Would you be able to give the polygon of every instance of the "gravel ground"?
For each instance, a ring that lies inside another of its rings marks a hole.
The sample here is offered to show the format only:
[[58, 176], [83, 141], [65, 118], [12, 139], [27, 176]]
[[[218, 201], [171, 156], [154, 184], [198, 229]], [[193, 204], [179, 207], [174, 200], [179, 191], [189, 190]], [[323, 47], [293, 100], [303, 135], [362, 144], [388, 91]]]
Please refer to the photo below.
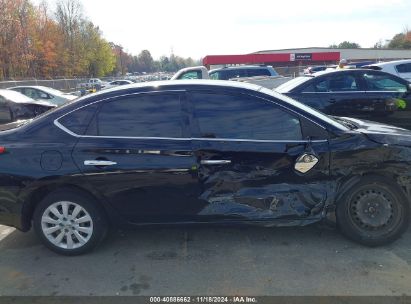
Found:
[[100, 247], [90, 254], [74, 257], [59, 256], [42, 246], [33, 232], [25, 233], [0, 225], [0, 295], [30, 295], [34, 296], [65, 295], [71, 296], [80, 295], [237, 295], [254, 296], [261, 295], [294, 296], [339, 295], [411, 295], [411, 233], [410, 228], [400, 240], [387, 247], [369, 248], [350, 242], [333, 229], [315, 226], [292, 228], [224, 227], [154, 227], [129, 230], [114, 230]]

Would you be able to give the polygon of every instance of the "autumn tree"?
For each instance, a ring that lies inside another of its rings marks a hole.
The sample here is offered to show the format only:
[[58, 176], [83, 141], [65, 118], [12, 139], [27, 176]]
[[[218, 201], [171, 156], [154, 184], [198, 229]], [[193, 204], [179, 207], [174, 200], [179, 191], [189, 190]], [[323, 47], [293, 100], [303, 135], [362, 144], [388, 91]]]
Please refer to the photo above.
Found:
[[338, 48], [351, 49], [360, 48], [360, 45], [358, 43], [346, 41], [344, 41], [338, 44], [339, 45], [334, 44], [329, 46], [331, 48]]

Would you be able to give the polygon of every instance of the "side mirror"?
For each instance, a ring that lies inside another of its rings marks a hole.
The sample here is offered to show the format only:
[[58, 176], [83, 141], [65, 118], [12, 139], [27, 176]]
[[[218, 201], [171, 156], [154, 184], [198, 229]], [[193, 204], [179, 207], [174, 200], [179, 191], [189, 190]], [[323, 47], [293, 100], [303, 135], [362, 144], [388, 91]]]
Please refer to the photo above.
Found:
[[411, 83], [409, 83], [408, 86], [408, 90], [411, 91]]

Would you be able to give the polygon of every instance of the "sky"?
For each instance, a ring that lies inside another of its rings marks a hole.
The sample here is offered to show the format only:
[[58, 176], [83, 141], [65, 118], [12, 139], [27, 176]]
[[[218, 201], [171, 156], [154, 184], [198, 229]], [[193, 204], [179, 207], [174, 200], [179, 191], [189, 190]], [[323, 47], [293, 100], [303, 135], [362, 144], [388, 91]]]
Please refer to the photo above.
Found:
[[411, 0], [345, 0], [341, 1], [321, 0], [252, 0], [120, 0], [112, 1], [90, 0], [80, 0], [85, 10], [85, 14], [94, 24], [99, 26], [105, 38], [123, 46], [126, 51], [135, 55], [144, 49], [149, 50], [155, 59], [163, 55], [169, 56], [171, 52], [180, 56], [200, 59], [207, 55], [244, 54], [264, 50], [321, 46], [327, 47], [331, 44], [337, 44], [345, 40], [358, 43], [363, 47], [371, 47], [380, 40], [384, 42], [411, 25]]

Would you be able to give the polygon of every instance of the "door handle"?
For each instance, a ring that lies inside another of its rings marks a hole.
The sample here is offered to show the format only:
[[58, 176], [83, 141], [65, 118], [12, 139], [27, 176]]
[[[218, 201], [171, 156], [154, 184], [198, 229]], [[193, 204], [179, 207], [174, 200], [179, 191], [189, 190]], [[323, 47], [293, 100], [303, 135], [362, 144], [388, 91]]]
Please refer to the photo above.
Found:
[[85, 160], [84, 163], [85, 166], [108, 166], [115, 165], [118, 163], [116, 162], [105, 160]]
[[331, 103], [335, 103], [336, 101], [336, 99], [332, 98], [330, 98], [329, 101]]
[[231, 160], [201, 160], [200, 163], [204, 165], [215, 165], [230, 164], [231, 162]]

